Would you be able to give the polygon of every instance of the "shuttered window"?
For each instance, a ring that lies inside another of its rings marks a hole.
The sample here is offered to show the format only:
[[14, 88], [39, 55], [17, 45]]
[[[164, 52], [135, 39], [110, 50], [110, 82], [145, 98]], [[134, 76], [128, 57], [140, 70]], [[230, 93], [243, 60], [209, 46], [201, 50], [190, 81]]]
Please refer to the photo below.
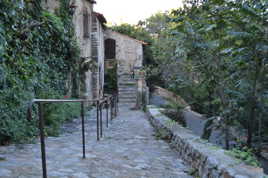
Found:
[[86, 10], [84, 10], [83, 17], [83, 34], [84, 38], [89, 38], [90, 36], [90, 35], [89, 28], [90, 30], [89, 25], [89, 18], [90, 20], [89, 15]]
[[112, 39], [106, 39], [105, 42], [105, 59], [115, 59], [116, 57], [116, 41]]

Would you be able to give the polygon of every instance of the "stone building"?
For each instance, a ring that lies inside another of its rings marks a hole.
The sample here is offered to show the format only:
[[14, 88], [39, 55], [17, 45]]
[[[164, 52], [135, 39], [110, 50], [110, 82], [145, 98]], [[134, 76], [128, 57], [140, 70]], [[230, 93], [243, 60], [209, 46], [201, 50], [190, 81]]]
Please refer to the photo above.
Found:
[[[81, 65], [80, 70], [82, 70], [86, 65], [90, 65], [89, 63], [91, 62], [92, 58], [92, 53], [91, 48], [92, 44], [91, 37], [91, 29], [92, 23], [93, 9], [94, 1], [82, 0], [71, 0], [70, 2], [70, 6], [73, 10], [73, 22], [76, 36], [79, 47], [81, 52], [80, 57], [82, 62], [83, 61], [80, 65]], [[79, 95], [85, 98], [89, 99], [93, 98], [91, 83], [92, 83], [92, 71], [87, 69], [84, 71], [80, 72], [80, 75], [84, 77], [81, 78], [85, 81], [81, 83], [83, 84], [78, 85], [78, 91], [81, 91]]]
[[112, 53], [115, 55], [113, 56], [106, 56], [106, 59], [113, 57], [117, 60], [118, 64], [118, 67], [120, 67], [120, 72], [125, 73], [129, 73], [133, 72], [134, 68], [138, 68], [142, 67], [143, 59], [143, 45], [146, 45], [146, 43], [142, 41], [137, 40], [126, 35], [113, 31], [109, 29], [110, 30], [106, 30], [105, 35], [105, 40], [106, 48], [110, 48], [116, 52]]
[[81, 50], [81, 57], [84, 65], [88, 66], [82, 75], [84, 75], [83, 79], [84, 81], [83, 86], [84, 88], [79, 90], [83, 91], [80, 96], [85, 98], [90, 99], [98, 98], [103, 96], [104, 74], [104, 33], [106, 20], [102, 14], [93, 11], [93, 6], [96, 2], [92, 0], [72, 0], [70, 6], [74, 8], [73, 21], [74, 26], [78, 43]]
[[[118, 82], [118, 90], [120, 97], [120, 102], [133, 104], [138, 102], [138, 92], [142, 88], [140, 85], [144, 86], [144, 82], [140, 80], [134, 79], [134, 73], [142, 67], [143, 59], [143, 47], [146, 43], [137, 40], [126, 35], [124, 35], [105, 28], [106, 19], [103, 15], [93, 11], [95, 2], [94, 0], [70, 0], [70, 12], [72, 12], [74, 28], [77, 41], [81, 52], [80, 57], [80, 67], [79, 74], [81, 82], [76, 86], [72, 86], [72, 81], [68, 85], [72, 92], [74, 87], [76, 87], [79, 92], [78, 96], [89, 99], [102, 98], [104, 91], [104, 83], [105, 61], [109, 63], [112, 61], [117, 66], [117, 73], [116, 77]], [[54, 13], [56, 9], [60, 7], [60, 0], [46, 0], [43, 4], [44, 8], [53, 13]], [[69, 81], [73, 80], [75, 74], [70, 73], [69, 77]]]
[[[71, 0], [69, 8], [72, 12], [74, 29], [77, 41], [79, 47], [81, 52], [79, 61], [81, 61], [79, 74], [81, 82], [76, 86], [79, 93], [79, 97], [90, 99], [98, 98], [103, 96], [104, 74], [104, 37], [105, 25], [106, 21], [103, 15], [99, 13], [94, 12], [93, 9], [95, 2], [94, 0]], [[43, 7], [49, 11], [53, 13], [60, 7], [60, 0], [47, 0], [43, 2]], [[68, 80], [71, 81], [75, 76], [71, 72]], [[69, 88], [73, 87], [71, 82], [69, 82]]]
[[[127, 104], [131, 106], [131, 107], [138, 106], [142, 99], [139, 95], [140, 92], [141, 96], [146, 86], [145, 81], [143, 77], [139, 75], [142, 68], [143, 62], [143, 46], [147, 44], [142, 41], [137, 40], [126, 35], [110, 30], [105, 30], [105, 59], [106, 63], [117, 63], [117, 78], [119, 98], [119, 102], [125, 105]], [[109, 67], [109, 64], [105, 65]]]
[[91, 49], [92, 53], [92, 60], [96, 61], [97, 62], [97, 66], [96, 67], [93, 71], [94, 72], [92, 77], [93, 79], [91, 84], [92, 84], [93, 91], [92, 89], [93, 94], [93, 98], [100, 98], [103, 96], [104, 88], [104, 33], [106, 28], [105, 25], [106, 21], [105, 17], [101, 14], [96, 12], [93, 12], [92, 25], [92, 33], [91, 37], [92, 45]]

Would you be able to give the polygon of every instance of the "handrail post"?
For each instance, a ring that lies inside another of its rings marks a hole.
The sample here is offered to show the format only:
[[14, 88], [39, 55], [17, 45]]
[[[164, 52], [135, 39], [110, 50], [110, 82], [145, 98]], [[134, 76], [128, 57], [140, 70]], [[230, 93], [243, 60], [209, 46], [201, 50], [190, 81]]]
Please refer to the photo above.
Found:
[[85, 159], [86, 158], [85, 153], [85, 126], [84, 111], [84, 102], [81, 102], [81, 112], [82, 126], [82, 137], [83, 151], [83, 159]]
[[96, 103], [97, 109], [96, 107], [97, 111], [97, 140], [98, 142], [100, 138], [99, 137], [99, 101], [98, 99]]
[[116, 95], [114, 95], [114, 113], [116, 118], [116, 113], [117, 115], [116, 110]]
[[106, 126], [108, 129], [109, 125], [109, 102], [108, 104], [109, 100], [108, 99], [110, 98], [106, 98]]
[[103, 122], [102, 111], [103, 107], [103, 103], [101, 100], [100, 107], [100, 133], [101, 139], [103, 136]]
[[43, 109], [43, 105], [42, 103], [38, 103], [39, 120], [39, 126], [40, 134], [41, 150], [42, 164], [43, 174], [43, 178], [47, 178], [47, 174], [46, 161], [46, 156], [45, 143], [44, 126]]
[[116, 96], [114, 95], [113, 105], [114, 107], [114, 116], [115, 118], [117, 114], [116, 111]]
[[113, 103], [113, 96], [111, 96], [111, 109], [110, 107], [111, 111], [111, 121], [113, 120], [114, 112], [113, 114], [114, 110], [113, 112], [114, 108]]
[[116, 99], [117, 97], [116, 101], [117, 113], [118, 115], [119, 111], [119, 103], [118, 105], [119, 101], [119, 98], [117, 94], [117, 96]]

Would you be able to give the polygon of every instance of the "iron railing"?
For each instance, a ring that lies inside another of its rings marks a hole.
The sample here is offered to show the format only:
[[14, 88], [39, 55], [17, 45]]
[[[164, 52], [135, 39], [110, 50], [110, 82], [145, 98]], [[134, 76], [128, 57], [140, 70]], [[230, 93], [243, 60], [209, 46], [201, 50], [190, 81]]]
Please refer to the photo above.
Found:
[[[28, 109], [29, 114], [28, 115], [29, 119], [31, 119], [32, 115], [32, 108], [33, 104], [37, 104], [38, 106], [39, 128], [40, 136], [41, 150], [42, 166], [43, 174], [43, 178], [47, 178], [46, 152], [44, 128], [44, 112], [43, 114], [45, 104], [58, 103], [81, 103], [81, 113], [80, 113], [82, 121], [82, 147], [83, 159], [87, 158], [86, 157], [86, 153], [85, 152], [86, 148], [85, 139], [85, 103], [89, 103], [96, 106], [96, 116], [97, 138], [98, 142], [101, 139], [99, 138], [103, 136], [103, 114], [102, 110], [106, 108], [106, 126], [108, 129], [109, 125], [109, 116], [111, 121], [117, 116], [118, 110], [118, 96], [116, 95], [105, 95], [105, 97], [100, 99], [93, 100], [81, 99], [33, 99]], [[110, 113], [109, 115], [109, 111], [110, 109]]]

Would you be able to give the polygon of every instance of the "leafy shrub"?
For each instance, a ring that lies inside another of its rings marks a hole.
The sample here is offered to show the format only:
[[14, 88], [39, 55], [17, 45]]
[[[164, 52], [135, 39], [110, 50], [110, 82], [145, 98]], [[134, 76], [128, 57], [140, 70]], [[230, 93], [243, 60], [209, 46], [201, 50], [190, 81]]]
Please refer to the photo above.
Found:
[[105, 87], [104, 85], [105, 92], [112, 94], [116, 92], [117, 90], [117, 68], [116, 63], [115, 65], [114, 63], [112, 68], [108, 68], [105, 72]]
[[[157, 76], [163, 81], [162, 85], [183, 97], [192, 107], [195, 110], [210, 117], [217, 116], [224, 118], [224, 124], [226, 128], [236, 125], [246, 130], [248, 147], [255, 145], [256, 135], [261, 143], [262, 136], [266, 134], [268, 109], [267, 100], [268, 82], [267, 43], [267, 21], [268, 15], [266, 11], [268, 4], [264, 1], [252, 1], [248, 0], [242, 1], [214, 0], [210, 1], [196, 0], [184, 1], [184, 7], [174, 10], [167, 15], [166, 24], [157, 34], [151, 46], [155, 69], [150, 69], [152, 77], [157, 78]], [[145, 25], [145, 28], [150, 28], [150, 25]]]
[[76, 117], [80, 116], [80, 103], [63, 103], [58, 104], [47, 104], [45, 107], [45, 116], [44, 116], [46, 128], [46, 134], [52, 136], [57, 136], [59, 135], [60, 127], [63, 123], [72, 119]]
[[260, 164], [254, 154], [252, 150], [253, 149], [243, 148], [242, 150], [238, 149], [233, 149], [229, 151], [226, 151], [226, 155], [227, 154], [236, 158], [240, 160], [241, 160], [248, 165], [254, 166], [259, 168]]
[[186, 127], [186, 123], [182, 115], [182, 111], [185, 107], [185, 106], [179, 103], [177, 103], [170, 101], [168, 105], [162, 106], [166, 109], [163, 111], [162, 110], [163, 114], [164, 114], [171, 119], [177, 122], [184, 127]]

